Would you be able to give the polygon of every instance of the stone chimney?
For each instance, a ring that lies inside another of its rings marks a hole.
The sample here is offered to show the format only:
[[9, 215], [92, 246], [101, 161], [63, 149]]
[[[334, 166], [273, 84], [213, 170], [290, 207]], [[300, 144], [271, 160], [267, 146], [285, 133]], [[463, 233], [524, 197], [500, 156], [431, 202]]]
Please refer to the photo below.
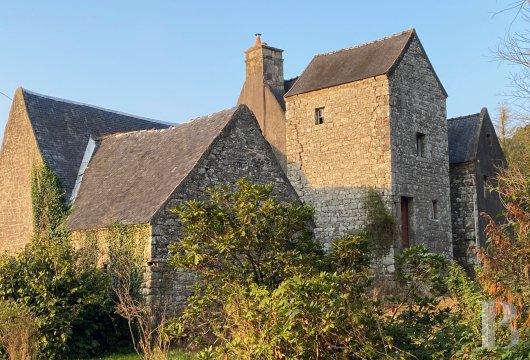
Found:
[[256, 81], [260, 81], [269, 86], [276, 96], [284, 97], [284, 88], [283, 61], [282, 55], [283, 50], [269, 46], [265, 43], [261, 41], [261, 34], [257, 33], [256, 36], [255, 44], [245, 52], [246, 58], [246, 79], [252, 79]]
[[245, 52], [246, 78], [238, 100], [238, 104], [245, 104], [252, 110], [257, 119], [263, 134], [272, 147], [275, 154], [284, 171], [286, 167], [285, 152], [286, 135], [285, 130], [285, 104], [283, 98], [285, 92], [284, 87], [283, 64], [282, 54], [283, 50], [269, 46], [265, 43], [261, 41], [261, 34], [256, 34], [255, 44]]

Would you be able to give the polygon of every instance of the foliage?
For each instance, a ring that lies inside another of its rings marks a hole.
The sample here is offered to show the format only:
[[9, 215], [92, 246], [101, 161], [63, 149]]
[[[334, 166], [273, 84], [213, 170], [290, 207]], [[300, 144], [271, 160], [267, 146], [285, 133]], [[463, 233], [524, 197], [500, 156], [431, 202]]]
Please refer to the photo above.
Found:
[[442, 255], [429, 253], [423, 244], [404, 249], [396, 259], [396, 277], [399, 284], [399, 291], [396, 295], [388, 297], [385, 305], [391, 309], [383, 320], [386, 334], [393, 340], [395, 346], [418, 359], [445, 358], [452, 352], [454, 343], [448, 339], [457, 339], [459, 334], [452, 328], [448, 322], [450, 311], [447, 307], [441, 306], [441, 296], [445, 294], [447, 290], [445, 279], [448, 271], [448, 262]]
[[67, 211], [59, 178], [55, 174], [51, 168], [46, 164], [32, 169], [32, 179], [31, 190], [34, 228], [35, 236], [42, 236], [47, 234], [51, 235], [56, 231], [61, 231], [61, 227], [62, 223], [65, 218]]
[[[258, 218], [272, 219], [272, 228], [280, 228], [285, 211], [276, 211], [274, 207], [293, 206], [273, 202], [267, 207], [262, 206], [273, 192], [261, 185], [240, 184], [233, 194], [226, 188], [215, 190], [209, 201], [187, 203], [176, 211], [185, 227], [186, 237], [182, 243], [173, 246], [172, 264], [198, 272], [200, 281], [182, 316], [171, 324], [169, 331], [204, 350], [197, 356], [201, 359], [227, 358], [284, 359], [386, 358], [447, 359], [524, 359], [528, 357], [529, 271], [530, 265], [529, 248], [530, 176], [521, 169], [514, 166], [499, 175], [497, 188], [506, 210], [506, 222], [499, 225], [490, 220], [487, 230], [491, 242], [489, 249], [479, 252], [482, 268], [477, 269], [478, 281], [470, 279], [459, 265], [449, 263], [443, 256], [429, 253], [425, 246], [414, 246], [404, 250], [396, 259], [396, 279], [400, 291], [380, 303], [368, 298], [368, 291], [372, 282], [371, 255], [381, 224], [388, 224], [387, 233], [395, 225], [384, 207], [381, 197], [374, 192], [370, 201], [373, 206], [366, 229], [358, 235], [345, 237], [333, 243], [331, 252], [323, 254], [319, 248], [304, 241], [312, 241], [308, 233], [299, 250], [284, 256], [276, 254], [283, 244], [291, 241], [269, 236], [267, 245], [260, 241], [262, 234], [270, 234]], [[517, 322], [522, 335], [520, 344], [511, 348], [481, 349], [481, 301], [492, 296], [497, 299], [512, 302], [521, 310]], [[290, 219], [299, 219], [299, 223], [289, 225], [301, 229], [308, 224], [305, 216], [292, 215]], [[265, 259], [256, 268], [257, 259]], [[280, 263], [271, 264], [277, 257]]]
[[197, 271], [200, 279], [183, 315], [172, 323], [169, 330], [176, 337], [184, 338], [203, 349], [198, 358], [300, 359], [388, 358], [391, 345], [379, 334], [376, 303], [368, 297], [370, 253], [370, 242], [366, 235], [348, 236], [335, 243], [326, 256], [312, 238], [308, 226], [312, 211], [307, 207], [292, 203], [281, 203], [273, 196], [271, 185], [253, 185], [242, 179], [233, 193], [225, 187], [212, 190], [210, 200], [189, 202], [175, 210], [185, 227], [186, 238], [172, 246], [172, 265]]
[[[500, 197], [505, 209], [505, 222], [499, 224], [489, 217], [489, 222], [486, 228], [489, 244], [488, 248], [479, 250], [479, 257], [482, 267], [478, 279], [485, 290], [492, 298], [514, 304], [518, 311], [517, 325], [523, 329], [530, 327], [530, 174], [516, 167], [511, 168], [498, 173], [496, 190]], [[530, 336], [526, 330], [522, 335]]]
[[370, 188], [367, 191], [362, 200], [362, 205], [366, 212], [367, 223], [364, 229], [367, 235], [370, 239], [373, 246], [372, 252], [373, 251], [375, 259], [381, 258], [388, 254], [389, 249], [393, 246], [396, 236], [396, 220], [385, 206], [381, 194], [375, 190]]
[[[333, 250], [325, 262], [339, 264], [335, 272], [315, 270], [293, 274], [274, 288], [251, 281], [224, 281], [222, 289], [217, 289], [207, 285], [199, 288], [201, 291], [190, 298], [188, 307], [181, 318], [177, 319], [170, 327], [171, 332], [178, 336], [190, 336], [202, 347], [210, 342], [217, 346], [201, 353], [204, 358], [221, 358], [286, 359], [314, 358], [323, 359], [364, 358], [390, 358], [388, 352], [391, 346], [380, 334], [376, 315], [378, 311], [375, 303], [366, 296], [370, 281], [368, 264], [369, 254], [366, 250], [366, 241], [356, 236], [350, 236], [340, 240], [341, 246]], [[346, 255], [341, 253], [346, 248]]]
[[308, 225], [311, 221], [313, 212], [310, 207], [293, 202], [281, 203], [272, 194], [273, 190], [272, 185], [252, 184], [243, 178], [236, 183], [237, 191], [231, 192], [227, 186], [211, 189], [209, 201], [189, 201], [173, 210], [179, 217], [185, 229], [185, 236], [182, 240], [171, 245], [169, 249], [172, 253], [171, 264], [178, 268], [187, 268], [199, 272], [205, 282], [217, 284], [221, 281], [230, 281], [242, 283], [253, 283], [274, 288], [301, 267], [312, 266], [322, 253], [321, 246], [312, 240], [312, 232]]
[[147, 360], [166, 359], [169, 344], [164, 333], [159, 330], [165, 326], [165, 319], [163, 314], [157, 319], [152, 307], [146, 303], [141, 291], [141, 287], [145, 270], [144, 250], [146, 245], [145, 230], [141, 227], [117, 224], [107, 229], [106, 242], [108, 246], [109, 264], [109, 271], [112, 289], [115, 295], [116, 312], [127, 321], [134, 348], [138, 355]]
[[97, 354], [108, 346], [107, 340], [113, 333], [112, 309], [108, 289], [109, 284], [107, 275], [95, 267], [80, 263], [84, 249], [75, 250], [71, 243], [69, 230], [63, 225], [66, 214], [58, 179], [46, 165], [35, 170], [32, 190], [35, 219], [35, 234], [32, 240], [24, 250], [14, 257], [4, 256], [0, 259], [0, 298], [13, 301], [28, 308], [34, 317], [39, 331], [38, 347], [42, 356], [46, 358], [82, 357]]
[[524, 127], [520, 127], [515, 129], [512, 136], [504, 141], [505, 145], [503, 148], [510, 167], [514, 167], [527, 174], [530, 173], [530, 124]]
[[[141, 359], [139, 355], [135, 353], [127, 354], [122, 354], [116, 353], [118, 354], [113, 354], [105, 356], [100, 360], [137, 360]], [[168, 354], [168, 360], [193, 360], [197, 358], [192, 355], [184, 354], [184, 353], [177, 351], [170, 351]]]
[[37, 351], [35, 344], [37, 335], [37, 327], [33, 316], [28, 308], [21, 304], [9, 300], [7, 301], [0, 301], [0, 346], [2, 349], [11, 360], [27, 360], [36, 359]]

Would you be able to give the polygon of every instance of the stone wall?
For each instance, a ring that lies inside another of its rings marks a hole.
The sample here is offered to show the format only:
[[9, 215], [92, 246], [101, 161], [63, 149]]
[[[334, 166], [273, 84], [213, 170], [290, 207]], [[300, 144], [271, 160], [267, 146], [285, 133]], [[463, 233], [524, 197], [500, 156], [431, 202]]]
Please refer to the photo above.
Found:
[[[389, 77], [392, 151], [392, 190], [397, 213], [399, 218], [401, 197], [411, 198], [409, 244], [425, 244], [431, 251], [452, 257], [448, 145], [446, 117], [446, 96], [418, 39], [415, 35], [410, 45], [399, 64]], [[417, 156], [416, 147], [416, 138], [418, 133], [424, 134], [423, 156]], [[437, 202], [437, 220], [433, 215], [433, 201]]]
[[[76, 250], [85, 249], [88, 251], [92, 251], [94, 256], [97, 257], [97, 266], [101, 268], [110, 264], [109, 253], [109, 238], [114, 235], [112, 227], [107, 228], [84, 230], [78, 230], [72, 231], [71, 236], [72, 244]], [[138, 258], [142, 257], [146, 264], [151, 258], [151, 226], [148, 224], [137, 224], [135, 225], [127, 225], [129, 234], [134, 235], [132, 239], [136, 245], [136, 250]], [[150, 284], [144, 284], [144, 290], [148, 289]]]
[[[365, 224], [365, 213], [360, 203], [367, 187], [379, 189], [385, 195], [389, 194], [391, 183], [391, 166], [388, 82], [385, 75], [286, 98], [287, 145], [286, 149], [288, 174], [289, 179], [303, 201], [315, 207], [315, 232], [317, 239], [326, 244], [347, 233], [358, 231]], [[315, 124], [315, 109], [324, 107], [324, 124]]]
[[466, 163], [456, 164], [451, 164], [450, 169], [450, 174], [452, 233], [453, 249], [454, 259], [463, 266], [469, 269], [469, 265], [476, 264], [476, 257], [468, 251], [470, 246], [474, 248], [477, 244], [478, 214], [478, 210], [476, 204], [477, 189], [476, 178], [476, 169], [475, 162], [471, 161]]
[[482, 119], [482, 124], [478, 138], [477, 150], [476, 173], [476, 196], [479, 219], [478, 234], [479, 242], [482, 247], [487, 246], [487, 239], [485, 231], [488, 221], [487, 217], [480, 215], [483, 213], [490, 215], [493, 219], [498, 219], [504, 209], [497, 192], [487, 188], [495, 185], [495, 179], [500, 169], [506, 166], [506, 160], [496, 134], [494, 126], [486, 110], [484, 108], [481, 113]]
[[237, 111], [235, 117], [192, 172], [173, 194], [163, 207], [154, 217], [152, 221], [152, 257], [147, 281], [159, 288], [153, 288], [151, 292], [159, 295], [157, 301], [170, 309], [175, 309], [185, 304], [195, 280], [195, 275], [182, 270], [176, 271], [170, 268], [167, 263], [168, 255], [168, 245], [182, 236], [182, 228], [178, 220], [171, 210], [184, 201], [192, 199], [206, 199], [208, 188], [229, 184], [233, 186], [237, 180], [246, 176], [251, 182], [260, 183], [273, 183], [275, 193], [282, 199], [296, 200], [297, 196], [294, 190], [290, 185], [273, 154], [271, 148], [262, 135], [259, 126], [251, 112], [245, 108]]
[[27, 112], [22, 90], [19, 88], [15, 94], [8, 121], [6, 127], [2, 147], [0, 151], [0, 253], [6, 253], [13, 254], [22, 249], [29, 241], [33, 233], [33, 219], [31, 195], [31, 185], [32, 167], [42, 165], [42, 160]]

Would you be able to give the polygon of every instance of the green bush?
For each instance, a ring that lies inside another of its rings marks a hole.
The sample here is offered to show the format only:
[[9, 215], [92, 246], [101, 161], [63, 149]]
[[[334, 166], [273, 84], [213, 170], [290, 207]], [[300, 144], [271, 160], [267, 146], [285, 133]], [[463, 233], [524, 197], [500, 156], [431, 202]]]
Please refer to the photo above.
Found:
[[307, 225], [312, 221], [313, 212], [310, 207], [293, 202], [281, 203], [272, 194], [273, 189], [271, 185], [254, 185], [243, 179], [236, 183], [237, 190], [233, 192], [226, 187], [210, 189], [210, 201], [189, 201], [174, 210], [179, 217], [185, 229], [185, 237], [170, 246], [172, 265], [178, 268], [187, 268], [199, 272], [204, 282], [218, 285], [222, 282], [255, 283], [273, 288], [279, 285], [281, 281], [300, 268], [314, 266], [323, 254], [321, 246], [313, 240], [311, 228]]
[[71, 243], [69, 230], [63, 225], [67, 213], [58, 179], [46, 165], [34, 172], [33, 187], [32, 191], [35, 217], [35, 235], [23, 251], [15, 256], [1, 256], [0, 261], [0, 298], [13, 301], [28, 308], [35, 319], [39, 333], [38, 346], [41, 354], [44, 358], [87, 357], [108, 349], [118, 333], [111, 299], [109, 295], [109, 278], [103, 271], [93, 266], [88, 266], [83, 260], [83, 249], [75, 250]]
[[383, 317], [385, 332], [392, 340], [396, 347], [419, 359], [441, 359], [448, 358], [454, 344], [448, 340], [454, 338], [453, 329], [447, 322], [450, 313], [449, 309], [440, 306], [441, 298], [446, 292], [446, 285], [445, 278], [448, 268], [448, 263], [443, 256], [429, 253], [423, 244], [404, 249], [402, 253], [396, 257], [396, 278], [399, 285], [397, 294], [386, 299], [385, 306], [391, 309], [387, 317]]
[[[456, 264], [450, 264], [442, 255], [429, 253], [425, 246], [412, 246], [395, 258], [397, 292], [376, 302], [369, 296], [375, 273], [373, 258], [387, 253], [381, 251], [395, 235], [395, 222], [384, 206], [381, 197], [374, 191], [368, 192], [366, 199], [368, 220], [366, 229], [358, 235], [345, 237], [334, 242], [331, 251], [325, 255], [312, 238], [308, 224], [312, 211], [308, 208], [294, 204], [281, 204], [272, 195], [272, 187], [240, 181], [234, 193], [225, 188], [215, 189], [208, 201], [188, 202], [176, 210], [184, 226], [186, 237], [172, 246], [172, 265], [197, 272], [199, 280], [195, 291], [181, 317], [174, 320], [169, 329], [170, 333], [201, 350], [199, 359], [242, 358], [271, 359], [527, 359], [530, 347], [526, 336], [528, 328], [520, 327], [522, 338], [519, 344], [511, 348], [481, 349], [481, 303], [492, 290], [485, 279], [495, 279], [504, 295], [515, 294], [523, 312], [518, 321], [526, 320], [528, 305], [524, 296], [528, 288], [528, 262], [511, 252], [481, 254], [485, 267], [477, 272], [480, 282], [468, 278], [464, 270]], [[512, 250], [528, 243], [520, 241], [528, 232], [525, 223], [513, 215], [507, 225], [515, 230], [510, 234], [489, 224], [490, 233], [497, 248]], [[527, 216], [528, 199], [518, 194], [505, 203], [517, 201], [518, 216]], [[499, 331], [501, 345], [506, 332]], [[501, 262], [510, 266], [498, 267]], [[510, 273], [500, 278], [496, 275]]]
[[169, 330], [172, 334], [205, 349], [200, 358], [214, 358], [226, 356], [237, 358], [268, 359], [296, 359], [303, 358], [340, 359], [352, 357], [367, 358], [390, 357], [386, 353], [391, 347], [381, 336], [378, 326], [376, 305], [368, 295], [370, 254], [370, 241], [366, 235], [346, 237], [334, 243], [330, 254], [324, 254], [320, 246], [313, 239], [309, 225], [312, 213], [310, 208], [294, 203], [280, 203], [273, 195], [271, 185], [253, 185], [242, 179], [233, 193], [226, 187], [213, 190], [208, 202], [191, 201], [175, 210], [185, 227], [185, 238], [171, 246], [173, 254], [171, 264], [196, 271], [200, 279], [183, 315], [172, 323]]

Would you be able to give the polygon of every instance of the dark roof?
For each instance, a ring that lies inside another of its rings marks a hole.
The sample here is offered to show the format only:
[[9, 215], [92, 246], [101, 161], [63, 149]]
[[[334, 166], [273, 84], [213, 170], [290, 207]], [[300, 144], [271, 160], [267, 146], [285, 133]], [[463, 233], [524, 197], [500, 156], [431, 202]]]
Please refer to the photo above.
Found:
[[284, 90], [286, 94], [291, 88], [299, 77], [298, 76], [284, 81]]
[[461, 163], [470, 161], [476, 158], [477, 147], [483, 117], [482, 112], [465, 116], [449, 119], [447, 123], [448, 129], [449, 163]]
[[69, 227], [75, 230], [101, 228], [116, 222], [131, 224], [148, 223], [152, 217], [193, 169], [225, 128], [246, 106], [240, 105], [239, 107], [226, 110], [196, 119], [180, 125], [161, 130], [141, 131], [114, 135], [103, 138], [84, 175], [78, 195], [73, 205], [72, 212], [68, 220]]
[[66, 197], [70, 197], [77, 177], [79, 168], [90, 136], [95, 139], [108, 134], [146, 129], [162, 129], [170, 125], [151, 120], [114, 111], [38, 94], [22, 89], [23, 94], [28, 113], [40, 151], [45, 160], [58, 176], [62, 184]]
[[401, 57], [413, 38], [415, 31], [413, 29], [379, 40], [350, 48], [319, 55], [316, 55], [302, 74], [285, 96], [286, 97], [321, 89], [364, 79], [375, 76], [385, 74], [391, 70]]

